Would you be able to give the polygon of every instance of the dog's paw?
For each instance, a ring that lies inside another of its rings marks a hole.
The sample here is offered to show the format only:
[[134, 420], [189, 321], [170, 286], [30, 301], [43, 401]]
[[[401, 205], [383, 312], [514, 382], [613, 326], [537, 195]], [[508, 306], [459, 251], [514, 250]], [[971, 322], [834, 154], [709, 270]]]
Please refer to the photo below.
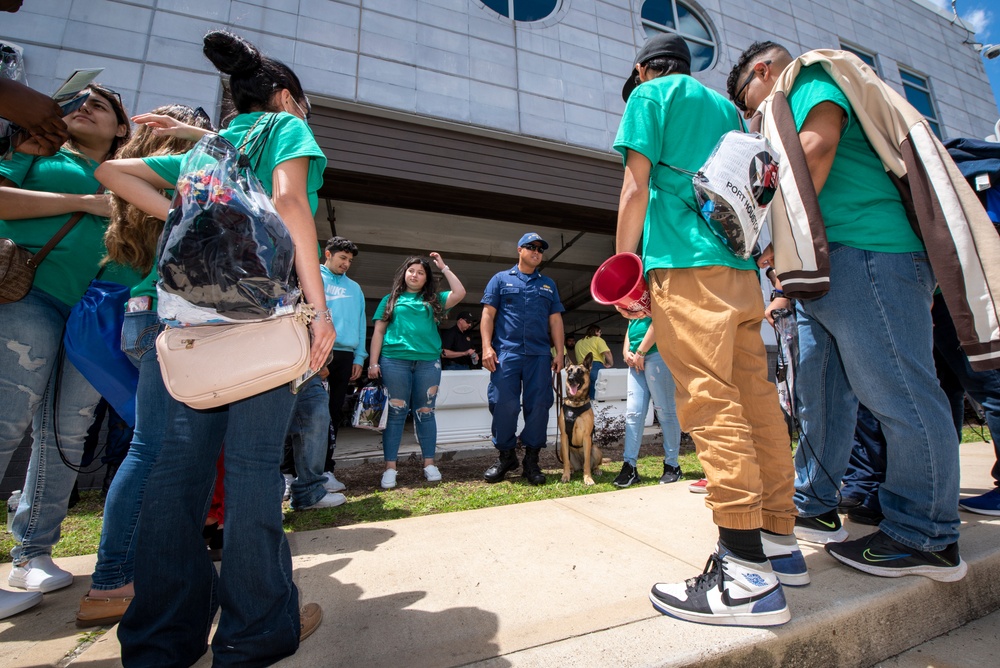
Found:
[[583, 481], [585, 485], [590, 486], [594, 485], [595, 483], [594, 479], [590, 476], [584, 476]]
[[561, 482], [566, 483], [570, 482], [571, 476], [569, 473], [564, 473], [561, 477]]

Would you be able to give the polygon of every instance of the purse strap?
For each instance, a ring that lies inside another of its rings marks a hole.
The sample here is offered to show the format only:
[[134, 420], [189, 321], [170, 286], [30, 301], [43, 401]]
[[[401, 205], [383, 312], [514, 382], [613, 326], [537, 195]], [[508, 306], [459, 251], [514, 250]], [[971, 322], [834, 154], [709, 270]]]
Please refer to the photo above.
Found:
[[[247, 161], [255, 173], [259, 163], [259, 159], [270, 133], [271, 128], [275, 121], [277, 115], [273, 113], [264, 113], [256, 120], [247, 132], [237, 150], [246, 157]], [[265, 118], [267, 119], [265, 125], [257, 135], [252, 137], [254, 131], [257, 127]], [[257, 159], [256, 163], [250, 163], [255, 156]], [[250, 144], [249, 148], [246, 147]]]
[[[44, 246], [26, 262], [36, 270], [49, 253], [72, 229], [82, 218], [86, 212], [78, 211], [73, 214], [67, 221]], [[0, 180], [0, 187], [5, 186], [12, 186], [17, 187], [16, 183], [5, 177]], [[95, 194], [100, 194], [104, 192], [104, 187], [100, 185]]]

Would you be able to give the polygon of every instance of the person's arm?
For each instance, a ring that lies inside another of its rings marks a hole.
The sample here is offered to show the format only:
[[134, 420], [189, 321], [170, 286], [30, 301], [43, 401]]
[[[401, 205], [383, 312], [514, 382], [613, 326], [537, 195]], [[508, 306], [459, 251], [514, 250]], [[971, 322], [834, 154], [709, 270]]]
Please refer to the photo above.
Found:
[[131, 119], [134, 123], [144, 125], [150, 128], [155, 136], [169, 136], [198, 142], [205, 134], [213, 134], [212, 130], [186, 124], [170, 116], [151, 113], [136, 115]]
[[811, 109], [800, 129], [799, 136], [816, 193], [820, 193], [829, 175], [839, 143], [846, 116], [842, 107], [832, 101], [825, 101], [818, 104]]
[[634, 355], [631, 351], [631, 344], [627, 329], [626, 332], [623, 344], [623, 360], [628, 367], [634, 366]]
[[610, 349], [603, 352], [603, 357], [604, 363], [606, 367], [613, 367], [614, 362], [613, 361], [613, 356]]
[[358, 289], [358, 295], [360, 303], [360, 317], [358, 339], [359, 342], [354, 351], [354, 358], [352, 366], [352, 372], [350, 378], [351, 383], [361, 377], [362, 365], [367, 356], [365, 349], [365, 343], [367, 328], [366, 309], [364, 296], [362, 292]]
[[635, 368], [640, 372], [644, 371], [644, 367], [645, 355], [655, 343], [655, 337], [652, 323], [647, 330], [637, 349], [635, 356]]
[[449, 309], [462, 301], [466, 294], [465, 288], [457, 277], [444, 262], [440, 254], [432, 251], [429, 255], [437, 267], [443, 274], [449, 284], [450, 292], [445, 304], [445, 309]]
[[556, 355], [553, 359], [552, 366], [553, 371], [560, 372], [564, 366], [564, 340], [565, 340], [563, 319], [560, 313], [551, 313], [548, 318], [550, 334], [553, 344], [556, 349]]
[[336, 334], [326, 301], [316, 248], [318, 244], [315, 225], [306, 189], [310, 157], [301, 157], [280, 162], [272, 171], [272, 200], [279, 215], [290, 233], [296, 250], [294, 263], [301, 288], [307, 302], [317, 306], [318, 315], [310, 324], [313, 337], [311, 352], [310, 369], [317, 369], [325, 364], [336, 338]]
[[379, 377], [381, 373], [379, 361], [385, 333], [387, 328], [387, 323], [383, 320], [377, 320], [375, 323], [370, 349], [369, 362], [369, 378], [374, 379]]
[[483, 367], [492, 372], [496, 370], [497, 359], [497, 355], [492, 345], [492, 339], [494, 331], [494, 323], [497, 310], [494, 306], [484, 305], [482, 317], [480, 323], [480, 329], [483, 349], [482, 362]]
[[624, 179], [619, 204], [616, 237], [616, 252], [636, 252], [643, 230], [649, 199], [649, 182], [652, 165], [647, 157], [637, 151], [627, 150]]
[[26, 130], [28, 134], [37, 140], [38, 150], [24, 151], [39, 155], [53, 155], [69, 137], [68, 129], [63, 117], [62, 109], [52, 98], [11, 79], [0, 77], [0, 115]]
[[149, 215], [164, 221], [169, 213], [171, 201], [159, 191], [174, 188], [175, 184], [168, 182], [159, 175], [141, 159], [108, 160], [101, 164], [95, 172], [96, 178], [109, 190]]
[[106, 218], [110, 216], [110, 194], [74, 194], [29, 190], [11, 186], [0, 187], [0, 219], [9, 220], [21, 220], [63, 215], [80, 211], [100, 217]]

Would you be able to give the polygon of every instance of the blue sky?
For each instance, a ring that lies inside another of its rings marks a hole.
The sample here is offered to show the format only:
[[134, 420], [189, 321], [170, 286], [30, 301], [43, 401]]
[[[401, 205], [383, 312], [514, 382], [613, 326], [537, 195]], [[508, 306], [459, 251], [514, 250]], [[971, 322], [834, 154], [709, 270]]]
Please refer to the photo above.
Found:
[[[1000, 0], [956, 0], [956, 8], [959, 16], [974, 27], [976, 33], [974, 41], [987, 45], [1000, 43]], [[1000, 57], [992, 60], [982, 59], [987, 75], [990, 80], [995, 99], [1000, 107]], [[947, 11], [951, 12], [951, 0], [931, 0]]]

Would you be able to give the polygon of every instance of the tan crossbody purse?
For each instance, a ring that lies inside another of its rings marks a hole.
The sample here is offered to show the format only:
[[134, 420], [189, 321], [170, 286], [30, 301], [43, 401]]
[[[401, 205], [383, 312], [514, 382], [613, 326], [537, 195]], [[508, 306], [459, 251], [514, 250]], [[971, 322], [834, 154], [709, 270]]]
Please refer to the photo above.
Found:
[[161, 373], [167, 390], [173, 398], [195, 409], [214, 408], [247, 398], [290, 382], [306, 372], [310, 357], [310, 338], [308, 326], [315, 314], [312, 305], [298, 304], [295, 313], [262, 321], [229, 325], [203, 325], [181, 328], [167, 328], [155, 339]]

